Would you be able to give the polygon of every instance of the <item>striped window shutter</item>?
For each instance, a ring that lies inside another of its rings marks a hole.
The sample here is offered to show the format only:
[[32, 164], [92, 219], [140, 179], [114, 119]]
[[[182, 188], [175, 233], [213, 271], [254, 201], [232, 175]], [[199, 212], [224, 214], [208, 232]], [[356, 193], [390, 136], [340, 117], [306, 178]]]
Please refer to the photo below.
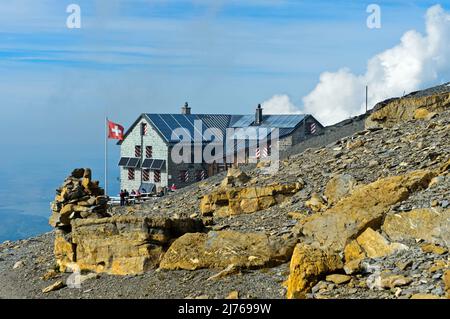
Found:
[[143, 180], [145, 181], [149, 181], [150, 179], [150, 170], [148, 169], [144, 169], [143, 172]]
[[128, 180], [134, 180], [135, 178], [135, 170], [133, 168], [129, 168], [128, 171]]
[[153, 151], [152, 146], [146, 146], [146, 158], [152, 158], [153, 155]]
[[161, 171], [159, 170], [155, 170], [154, 173], [154, 182], [157, 183], [161, 182]]

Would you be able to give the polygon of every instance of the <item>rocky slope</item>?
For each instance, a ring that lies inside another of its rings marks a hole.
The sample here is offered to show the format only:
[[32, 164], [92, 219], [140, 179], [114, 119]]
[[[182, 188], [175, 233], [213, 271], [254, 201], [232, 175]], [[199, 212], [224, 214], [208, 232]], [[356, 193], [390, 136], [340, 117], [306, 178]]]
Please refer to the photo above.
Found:
[[[267, 163], [244, 167], [214, 177], [147, 204], [115, 209], [105, 216], [91, 216], [88, 208], [85, 215], [69, 213], [83, 209], [71, 207], [64, 209], [70, 200], [60, 199], [58, 220], [69, 228], [27, 240], [0, 244], [0, 298], [223, 298], [227, 297], [254, 298], [445, 298], [450, 287], [450, 203], [450, 114], [448, 92], [440, 90], [420, 93], [380, 104], [366, 120], [367, 129], [318, 149], [310, 149], [283, 160], [276, 175], [265, 175], [262, 170]], [[70, 288], [71, 274], [59, 272], [74, 267], [82, 272], [76, 277], [82, 288]], [[41, 290], [52, 285], [47, 293]]]

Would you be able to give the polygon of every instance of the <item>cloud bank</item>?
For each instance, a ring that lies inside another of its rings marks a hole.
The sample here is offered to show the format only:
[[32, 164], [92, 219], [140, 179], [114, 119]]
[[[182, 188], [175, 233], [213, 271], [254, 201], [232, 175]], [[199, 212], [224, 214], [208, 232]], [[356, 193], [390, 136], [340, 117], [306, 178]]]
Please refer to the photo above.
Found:
[[368, 61], [365, 74], [358, 75], [353, 73], [347, 68], [343, 68], [335, 72], [325, 72], [321, 74], [319, 82], [312, 92], [302, 98], [303, 108], [295, 107], [286, 96], [277, 95], [264, 103], [268, 105], [267, 109], [292, 113], [297, 113], [300, 109], [305, 113], [312, 114], [324, 124], [332, 124], [365, 111], [365, 86], [369, 84], [369, 109], [377, 103], [388, 98], [401, 95], [441, 81], [447, 81], [450, 74], [450, 13], [446, 12], [440, 5], [435, 5], [427, 10], [425, 17], [426, 31], [424, 35], [414, 30], [406, 32], [396, 46], [376, 55]]
[[272, 114], [300, 114], [302, 113], [299, 108], [295, 106], [288, 95], [276, 95], [264, 102], [261, 105], [265, 113]]

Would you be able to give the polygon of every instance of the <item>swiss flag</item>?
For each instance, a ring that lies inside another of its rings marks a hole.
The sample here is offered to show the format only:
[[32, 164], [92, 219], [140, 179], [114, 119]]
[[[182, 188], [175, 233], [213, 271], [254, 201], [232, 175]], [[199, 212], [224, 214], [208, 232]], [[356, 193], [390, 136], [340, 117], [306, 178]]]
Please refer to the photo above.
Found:
[[108, 138], [113, 139], [117, 139], [122, 141], [124, 137], [124, 130], [123, 126], [120, 125], [115, 123], [108, 120]]

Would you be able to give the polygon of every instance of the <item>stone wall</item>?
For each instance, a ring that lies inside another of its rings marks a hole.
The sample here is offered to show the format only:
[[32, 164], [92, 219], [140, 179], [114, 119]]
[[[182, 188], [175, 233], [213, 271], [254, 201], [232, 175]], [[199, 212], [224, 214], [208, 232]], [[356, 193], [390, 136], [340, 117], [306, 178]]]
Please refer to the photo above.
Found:
[[318, 148], [323, 147], [340, 139], [344, 137], [349, 136], [359, 131], [363, 131], [365, 127], [364, 126], [364, 121], [370, 112], [365, 114], [343, 121], [331, 126], [328, 126], [320, 130], [317, 135], [310, 138], [302, 141], [295, 145], [289, 149], [282, 150], [280, 146], [280, 158], [286, 158], [289, 156], [301, 153], [302, 152], [309, 148]]
[[[151, 158], [166, 160], [167, 164], [168, 154], [168, 147], [165, 142], [161, 137], [147, 121], [146, 119], [142, 118], [122, 143], [121, 148], [121, 157], [134, 157], [135, 153], [135, 145], [141, 145], [141, 137], [140, 132], [142, 123], [147, 123], [148, 127], [148, 134], [143, 139], [143, 146], [142, 151], [145, 159], [145, 150], [146, 146], [153, 146], [153, 157]], [[119, 167], [120, 171], [121, 189], [126, 189], [130, 192], [133, 190], [137, 190], [141, 185], [141, 169], [135, 169], [135, 180], [128, 180], [128, 168]], [[157, 187], [160, 186], [168, 186], [168, 168], [166, 163], [166, 167], [163, 167], [161, 171], [161, 183], [155, 183]], [[154, 173], [150, 172], [150, 179], [149, 183], [154, 183]]]

